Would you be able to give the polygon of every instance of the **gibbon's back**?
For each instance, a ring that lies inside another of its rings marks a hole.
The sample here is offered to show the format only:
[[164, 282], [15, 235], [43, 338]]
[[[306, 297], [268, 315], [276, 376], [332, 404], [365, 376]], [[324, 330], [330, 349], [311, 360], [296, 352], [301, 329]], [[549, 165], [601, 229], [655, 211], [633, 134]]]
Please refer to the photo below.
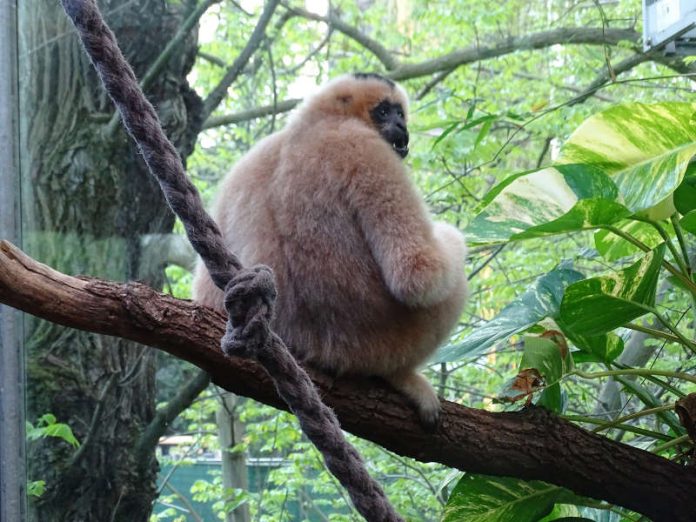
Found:
[[[244, 265], [265, 264], [273, 269], [279, 290], [274, 328], [299, 358], [326, 371], [383, 376], [415, 402], [425, 422], [436, 422], [439, 403], [429, 383], [414, 371], [445, 338], [459, 317], [467, 288], [462, 266], [466, 251], [461, 234], [449, 225], [432, 222], [402, 163], [402, 130], [395, 138], [372, 123], [381, 104], [405, 109], [405, 95], [391, 81], [366, 77], [343, 77], [329, 84], [303, 106], [284, 129], [258, 142], [221, 183], [213, 213], [229, 248], [237, 254]], [[194, 280], [194, 299], [222, 311], [224, 298], [200, 265]]]

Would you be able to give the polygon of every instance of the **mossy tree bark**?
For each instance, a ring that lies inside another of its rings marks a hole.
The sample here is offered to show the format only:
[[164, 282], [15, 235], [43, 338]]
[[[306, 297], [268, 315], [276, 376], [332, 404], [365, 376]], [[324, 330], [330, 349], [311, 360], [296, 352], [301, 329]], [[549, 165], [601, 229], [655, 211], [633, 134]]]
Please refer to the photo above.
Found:
[[[146, 234], [165, 233], [172, 230], [174, 219], [140, 157], [119, 125], [113, 125], [114, 107], [104, 93], [59, 3], [52, 0], [27, 0], [20, 7], [20, 47], [24, 247], [42, 261], [71, 273], [97, 274], [116, 280], [141, 279], [158, 288], [162, 282], [162, 267], [143, 262], [142, 239]], [[136, 462], [134, 448], [144, 427], [152, 420], [155, 412], [155, 355], [133, 342], [71, 330], [46, 322], [27, 318], [26, 331], [29, 421], [49, 412], [70, 426], [82, 445], [76, 451], [58, 439], [45, 439], [29, 445], [29, 479], [46, 481], [47, 492], [32, 504], [33, 518], [40, 521], [110, 520], [147, 521], [156, 492], [157, 464], [153, 454]], [[143, 76], [196, 3], [191, 0], [181, 2], [100, 0], [100, 5], [138, 76]], [[168, 133], [184, 157], [191, 153], [200, 124], [201, 102], [185, 81], [193, 62], [196, 45], [194, 30], [146, 92], [156, 107]]]

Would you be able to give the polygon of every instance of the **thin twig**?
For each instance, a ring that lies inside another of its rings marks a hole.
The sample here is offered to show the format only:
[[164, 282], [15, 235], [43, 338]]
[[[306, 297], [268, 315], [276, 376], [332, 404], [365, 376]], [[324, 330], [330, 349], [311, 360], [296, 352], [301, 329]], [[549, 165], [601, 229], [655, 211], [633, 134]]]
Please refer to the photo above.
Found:
[[385, 48], [382, 44], [366, 35], [356, 28], [345, 22], [332, 11], [329, 12], [328, 16], [322, 16], [298, 7], [290, 6], [286, 2], [282, 2], [283, 7], [292, 13], [305, 19], [322, 22], [359, 43], [363, 47], [373, 53], [376, 58], [380, 61], [387, 71], [395, 69], [399, 66], [399, 63], [394, 57], [390, 51]]
[[252, 56], [262, 43], [265, 37], [265, 31], [276, 9], [279, 4], [279, 0], [268, 0], [260, 17], [246, 45], [242, 51], [227, 70], [222, 79], [205, 100], [202, 115], [204, 121], [208, 118], [226, 96], [227, 90], [236, 80]]

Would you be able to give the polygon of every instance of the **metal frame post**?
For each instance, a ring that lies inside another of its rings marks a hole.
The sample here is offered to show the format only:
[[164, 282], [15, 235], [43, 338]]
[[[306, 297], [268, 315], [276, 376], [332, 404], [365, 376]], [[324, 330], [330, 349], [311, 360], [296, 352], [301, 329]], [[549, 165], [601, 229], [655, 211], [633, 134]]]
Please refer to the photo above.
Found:
[[[18, 522], [26, 519], [26, 485], [24, 407], [24, 370], [21, 335], [21, 317], [20, 312], [0, 304], [0, 521]], [[0, 239], [7, 239], [18, 244], [20, 239], [19, 202], [19, 146], [17, 28], [17, 0], [0, 0]]]

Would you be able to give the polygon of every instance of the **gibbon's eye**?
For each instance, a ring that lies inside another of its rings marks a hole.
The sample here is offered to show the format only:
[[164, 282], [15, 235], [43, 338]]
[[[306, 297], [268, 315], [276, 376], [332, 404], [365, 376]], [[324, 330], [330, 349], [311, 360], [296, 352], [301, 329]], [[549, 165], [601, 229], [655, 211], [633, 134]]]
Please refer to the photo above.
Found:
[[401, 118], [403, 119], [404, 118], [404, 114], [402, 110], [400, 109], [397, 110], [397, 115]]
[[378, 110], [378, 114], [383, 117], [385, 117], [387, 114], [387, 110], [385, 107], [381, 106]]

